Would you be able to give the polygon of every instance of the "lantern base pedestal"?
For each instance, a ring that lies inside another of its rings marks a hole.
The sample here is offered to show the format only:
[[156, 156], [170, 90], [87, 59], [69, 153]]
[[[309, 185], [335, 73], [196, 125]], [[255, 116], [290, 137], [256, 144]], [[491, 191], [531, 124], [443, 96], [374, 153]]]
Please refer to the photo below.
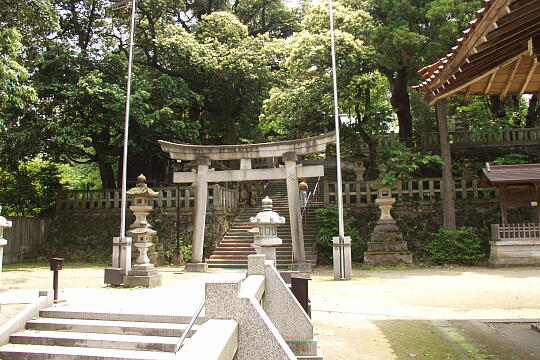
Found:
[[124, 277], [124, 287], [154, 287], [161, 286], [161, 276], [155, 269], [153, 264], [136, 264], [132, 266], [132, 270], [128, 272], [128, 275]]
[[124, 277], [124, 282], [123, 287], [156, 287], [161, 286], [161, 275], [156, 273], [155, 275], [143, 276], [129, 275]]

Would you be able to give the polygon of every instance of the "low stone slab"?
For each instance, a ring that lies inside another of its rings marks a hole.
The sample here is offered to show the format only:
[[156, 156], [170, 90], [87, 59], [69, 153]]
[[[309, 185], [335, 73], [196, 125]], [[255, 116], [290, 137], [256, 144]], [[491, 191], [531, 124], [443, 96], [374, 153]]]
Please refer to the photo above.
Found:
[[161, 275], [157, 274], [149, 276], [134, 276], [130, 275], [124, 277], [124, 287], [156, 287], [161, 286]]
[[387, 265], [408, 264], [412, 263], [412, 252], [391, 252], [387, 253], [381, 252], [364, 252], [364, 263], [370, 265]]
[[407, 246], [407, 242], [401, 241], [403, 242], [370, 242], [367, 244], [368, 248], [368, 252], [407, 252], [408, 247]]
[[517, 239], [515, 240], [506, 240], [490, 241], [491, 248], [489, 262], [490, 264], [495, 266], [530, 265], [540, 265], [540, 241], [532, 239]]

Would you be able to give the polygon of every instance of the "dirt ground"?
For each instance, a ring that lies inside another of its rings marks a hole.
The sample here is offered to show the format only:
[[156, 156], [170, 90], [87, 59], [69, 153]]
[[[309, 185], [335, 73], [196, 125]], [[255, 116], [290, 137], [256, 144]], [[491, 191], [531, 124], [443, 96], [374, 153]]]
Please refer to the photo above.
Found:
[[[540, 290], [540, 269], [532, 268], [493, 269], [477, 268], [432, 268], [389, 270], [369, 270], [355, 269], [352, 281], [333, 281], [331, 268], [321, 268], [314, 271], [310, 285], [310, 295], [312, 302], [312, 315], [318, 340], [326, 359], [383, 360], [421, 359], [426, 360], [521, 360], [540, 359], [540, 334], [529, 327], [532, 321], [540, 321], [540, 307], [538, 301]], [[52, 274], [46, 265], [5, 266], [2, 276], [2, 289], [4, 293], [10, 290], [51, 288]], [[67, 264], [60, 277], [61, 288], [103, 288], [103, 266], [84, 266], [80, 264]], [[165, 285], [199, 276], [201, 274], [185, 273], [180, 268], [162, 267], [160, 271]], [[24, 306], [13, 301], [3, 305], [0, 314], [0, 324]]]
[[312, 301], [312, 316], [321, 346], [327, 359], [388, 360], [423, 359], [430, 360], [481, 360], [485, 359], [504, 360], [540, 359], [540, 334], [530, 328], [531, 321], [540, 319], [540, 308], [537, 298], [540, 288], [540, 270], [535, 268], [490, 269], [474, 268], [454, 268], [442, 269], [430, 268], [426, 269], [387, 270], [355, 270], [352, 281], [334, 282], [331, 269], [319, 269], [312, 276], [313, 280], [310, 284], [310, 294]]

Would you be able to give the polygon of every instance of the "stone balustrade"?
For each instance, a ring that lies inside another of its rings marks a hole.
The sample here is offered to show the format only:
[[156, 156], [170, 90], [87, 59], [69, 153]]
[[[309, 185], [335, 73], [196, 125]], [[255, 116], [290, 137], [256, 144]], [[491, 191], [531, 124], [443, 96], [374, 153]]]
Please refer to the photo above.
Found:
[[[90, 212], [112, 210], [120, 209], [121, 192], [118, 189], [106, 190], [80, 190], [66, 191], [58, 193], [56, 203], [58, 212]], [[153, 207], [168, 211], [175, 211], [178, 205], [181, 209], [192, 210], [195, 205], [195, 195], [196, 189], [190, 186], [173, 186], [169, 187], [160, 187], [155, 189], [159, 193], [154, 202]], [[216, 184], [209, 187], [208, 201], [210, 206], [224, 210], [234, 210], [238, 208], [239, 202], [239, 193], [237, 189], [229, 189]], [[132, 201], [128, 198], [128, 207]]]
[[[428, 178], [424, 179], [414, 179], [398, 183], [397, 187], [392, 190], [392, 197], [396, 198], [398, 203], [410, 201], [429, 203], [442, 201], [442, 178]], [[346, 206], [362, 206], [374, 204], [377, 197], [377, 191], [371, 186], [377, 182], [353, 181], [345, 181], [343, 184], [343, 201]], [[479, 201], [498, 201], [498, 195], [495, 189], [491, 188], [483, 188], [479, 186], [477, 179], [468, 180], [464, 179], [455, 179], [456, 199], [474, 202]], [[324, 181], [324, 199], [325, 205], [336, 203], [336, 189], [337, 183], [334, 181]]]

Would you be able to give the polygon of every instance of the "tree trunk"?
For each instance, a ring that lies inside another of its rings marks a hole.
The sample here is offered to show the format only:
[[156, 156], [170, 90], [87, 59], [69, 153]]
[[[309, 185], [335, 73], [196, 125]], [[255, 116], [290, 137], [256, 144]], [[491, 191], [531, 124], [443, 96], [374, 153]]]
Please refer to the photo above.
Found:
[[455, 203], [455, 189], [454, 182], [451, 170], [452, 166], [451, 157], [451, 153], [449, 141], [447, 117], [446, 112], [446, 100], [444, 99], [437, 102], [436, 106], [440, 137], [441, 155], [443, 162], [442, 168], [443, 186], [442, 192], [443, 200], [443, 228], [447, 230], [456, 230]]
[[103, 189], [116, 189], [117, 187], [116, 185], [114, 172], [111, 164], [107, 162], [103, 159], [98, 159], [98, 163], [102, 185]]
[[399, 131], [400, 140], [407, 144], [411, 144], [413, 126], [412, 128], [412, 116], [410, 106], [410, 99], [408, 91], [408, 80], [407, 71], [402, 69], [403, 70], [398, 71], [394, 77], [390, 78], [391, 104], [395, 111], [398, 119]]
[[540, 102], [536, 94], [534, 95], [533, 95], [529, 101], [529, 105], [528, 110], [526, 117], [526, 127], [529, 128], [533, 128], [538, 126], [539, 125], [540, 117]]
[[221, 101], [221, 112], [220, 117], [222, 120], [225, 127], [225, 133], [223, 139], [225, 144], [229, 144], [231, 145], [238, 144], [238, 135], [236, 130], [236, 126], [233, 114], [233, 102], [232, 89], [228, 90], [230, 91], [225, 90], [225, 92], [222, 96]]
[[496, 117], [497, 118], [504, 118], [506, 115], [506, 110], [503, 102], [498, 95], [491, 95], [490, 98], [489, 105], [492, 115]]

